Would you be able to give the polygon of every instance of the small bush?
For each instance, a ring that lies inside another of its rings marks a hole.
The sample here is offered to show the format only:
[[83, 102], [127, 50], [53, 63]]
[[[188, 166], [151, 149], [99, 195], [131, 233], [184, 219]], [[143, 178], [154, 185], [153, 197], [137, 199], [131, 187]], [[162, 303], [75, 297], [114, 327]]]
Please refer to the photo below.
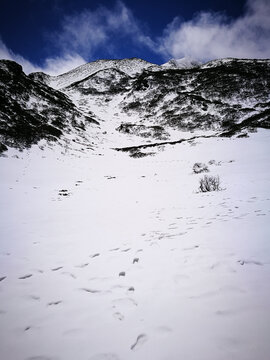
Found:
[[201, 192], [220, 191], [221, 189], [220, 185], [220, 181], [219, 176], [211, 176], [205, 175], [204, 177], [200, 179], [199, 186], [199, 191]]
[[196, 175], [197, 174], [204, 172], [209, 172], [208, 166], [206, 164], [202, 163], [195, 163], [193, 166], [193, 171]]

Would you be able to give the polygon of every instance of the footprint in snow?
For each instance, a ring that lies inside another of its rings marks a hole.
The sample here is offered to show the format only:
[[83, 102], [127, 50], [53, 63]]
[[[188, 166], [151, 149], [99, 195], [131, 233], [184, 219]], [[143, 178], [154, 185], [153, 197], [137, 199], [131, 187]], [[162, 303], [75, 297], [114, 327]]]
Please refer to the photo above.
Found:
[[100, 253], [96, 253], [92, 255], [89, 256], [92, 258], [94, 258], [100, 256]]
[[63, 190], [59, 190], [59, 191], [58, 195], [63, 196], [68, 196], [71, 194], [67, 191], [69, 190], [64, 189]]
[[262, 265], [264, 264], [258, 261], [248, 260], [238, 260], [239, 264], [241, 265], [248, 264], [252, 264], [260, 266], [264, 266]]
[[96, 293], [100, 293], [100, 290], [93, 289], [87, 288], [81, 288], [82, 291], [89, 293], [95, 294]]
[[6, 276], [2, 276], [4, 277], [0, 277], [0, 282], [6, 279]]
[[62, 303], [62, 300], [57, 300], [59, 301], [53, 301], [48, 303], [47, 305], [50, 306], [54, 306], [58, 305]]
[[191, 250], [195, 250], [193, 249], [199, 248], [199, 245], [196, 245], [191, 247], [185, 248], [183, 248], [184, 251]]
[[114, 318], [116, 318], [116, 319], [121, 321], [124, 320], [124, 315], [119, 312], [117, 312], [113, 314]]
[[82, 263], [84, 264], [76, 265], [77, 268], [84, 268], [88, 266], [90, 264], [88, 263]]
[[216, 262], [212, 264], [209, 268], [211, 270], [213, 270], [221, 266], [221, 263], [220, 262]]
[[139, 258], [134, 258], [133, 260], [133, 264], [138, 263], [139, 262]]
[[63, 266], [60, 266], [58, 267], [50, 269], [53, 271], [57, 271], [63, 268]]
[[168, 336], [172, 333], [172, 329], [170, 327], [164, 326], [160, 326], [156, 328], [156, 331], [158, 335], [164, 336]]
[[68, 276], [73, 278], [74, 279], [78, 278], [73, 274], [69, 272], [63, 271], [65, 272], [61, 272], [62, 275], [68, 275]]
[[140, 348], [148, 339], [146, 335], [144, 334], [139, 334], [134, 344], [132, 345], [131, 345], [130, 349], [134, 351]]
[[19, 279], [25, 279], [29, 278], [33, 276], [32, 274], [27, 274], [18, 278]]
[[77, 181], [75, 184], [75, 186], [78, 186], [82, 184], [84, 182], [82, 181]]
[[238, 312], [231, 310], [219, 310], [215, 311], [215, 314], [219, 316], [230, 316], [235, 314]]

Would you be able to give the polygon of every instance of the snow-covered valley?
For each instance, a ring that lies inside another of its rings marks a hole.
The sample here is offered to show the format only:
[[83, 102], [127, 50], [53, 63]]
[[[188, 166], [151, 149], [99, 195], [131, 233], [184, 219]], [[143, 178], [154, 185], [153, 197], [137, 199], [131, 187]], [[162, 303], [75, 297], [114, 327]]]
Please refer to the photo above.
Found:
[[[269, 360], [270, 304], [270, 192], [270, 143], [269, 60], [220, 59], [203, 65], [189, 61], [172, 60], [161, 66], [133, 58], [118, 60], [102, 60], [83, 65], [67, 73], [54, 77], [41, 73], [25, 74], [20, 65], [8, 60], [0, 60], [0, 195], [1, 203], [0, 236], [0, 360], [223, 360]], [[217, 191], [199, 192], [199, 182], [206, 175], [221, 180]]]
[[[4, 360], [125, 360], [129, 359], [186, 360], [268, 360], [270, 356], [269, 332], [270, 274], [270, 196], [269, 131], [261, 129], [245, 138], [203, 138], [179, 144], [157, 147], [153, 156], [133, 158], [127, 153], [113, 150], [110, 143], [100, 147], [99, 151], [78, 151], [45, 144], [43, 151], [36, 145], [22, 151], [10, 148], [0, 160], [1, 178], [0, 188], [1, 208], [0, 230], [1, 234], [0, 265], [0, 358]], [[198, 193], [198, 184], [202, 174], [193, 174], [192, 167], [197, 161], [207, 164], [211, 174], [220, 175], [222, 191]]]

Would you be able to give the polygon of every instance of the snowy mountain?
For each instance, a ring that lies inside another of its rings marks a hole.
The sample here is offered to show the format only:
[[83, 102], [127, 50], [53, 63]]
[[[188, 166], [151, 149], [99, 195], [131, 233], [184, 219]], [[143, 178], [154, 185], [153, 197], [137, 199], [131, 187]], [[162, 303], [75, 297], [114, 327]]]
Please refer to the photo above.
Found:
[[66, 73], [59, 76], [49, 76], [43, 73], [33, 73], [30, 75], [34, 78], [42, 80], [48, 85], [56, 89], [61, 89], [70, 85], [75, 82], [82, 80], [91, 75], [101, 70], [110, 69], [116, 69], [121, 71], [125, 73], [130, 76], [133, 76], [141, 72], [146, 69], [156, 65], [150, 63], [141, 59], [135, 58], [130, 59], [110, 60], [99, 60], [89, 63], [80, 66]]
[[[270, 174], [270, 99], [270, 60], [221, 59], [198, 66], [186, 65], [181, 69], [178, 61], [160, 66], [136, 59], [91, 62], [58, 77], [37, 73], [26, 76], [19, 65], [10, 61], [0, 61], [0, 197], [1, 201], [0, 236], [0, 359], [7, 360], [229, 360], [270, 360], [270, 281], [270, 198], [269, 194]], [[201, 185], [212, 180], [217, 185], [213, 191], [203, 191]]]
[[[83, 136], [98, 137], [100, 143], [114, 143], [119, 132], [119, 139], [123, 139], [125, 134], [127, 145], [134, 141], [163, 140], [174, 141], [185, 133], [206, 131], [212, 134], [228, 136], [235, 134], [242, 134], [258, 127], [269, 128], [270, 100], [270, 60], [245, 60], [227, 59], [217, 60], [201, 65], [189, 59], [173, 60], [161, 66], [155, 65], [140, 59], [133, 58], [120, 60], [101, 60], [81, 66], [65, 74], [53, 77], [42, 73], [34, 73], [26, 76], [18, 64], [2, 60], [1, 65], [2, 116], [1, 139], [3, 146], [24, 142], [31, 144], [42, 138], [60, 137], [63, 131], [70, 132], [71, 127], [76, 128]], [[86, 129], [86, 125], [100, 122], [100, 127]], [[12, 136], [22, 136], [12, 141]], [[27, 131], [19, 133], [22, 127]]]
[[164, 69], [188, 69], [200, 67], [202, 64], [202, 63], [190, 57], [183, 57], [185, 58], [177, 59], [172, 59], [165, 63], [161, 65]]

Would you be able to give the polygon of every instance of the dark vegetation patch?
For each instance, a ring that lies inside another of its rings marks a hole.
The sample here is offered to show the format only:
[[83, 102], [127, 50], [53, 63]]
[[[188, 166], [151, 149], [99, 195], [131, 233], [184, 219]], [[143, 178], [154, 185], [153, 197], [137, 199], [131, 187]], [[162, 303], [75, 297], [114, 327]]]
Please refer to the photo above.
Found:
[[74, 89], [78, 90], [81, 94], [88, 95], [101, 95], [99, 94], [108, 95], [115, 95], [122, 92], [125, 92], [129, 86], [130, 78], [127, 74], [119, 70], [114, 68], [100, 70], [93, 74], [79, 81], [73, 83], [64, 89], [67, 89], [65, 90]]
[[261, 128], [270, 129], [270, 108], [259, 113], [249, 117], [239, 123], [235, 124], [230, 124], [230, 126], [228, 126], [228, 130], [223, 132], [220, 136], [225, 137], [230, 137], [239, 133], [244, 130], [251, 131], [253, 131], [257, 128]]
[[[84, 130], [84, 125], [81, 120], [83, 116], [69, 99], [66, 95], [49, 87], [38, 80], [34, 80], [33, 77], [25, 75], [21, 66], [12, 61], [6, 60], [0, 60], [0, 142], [1, 140], [0, 152], [6, 150], [6, 146], [21, 148], [29, 147], [42, 139], [54, 141], [60, 138], [64, 131], [69, 131], [73, 127]], [[90, 118], [84, 119], [88, 122], [98, 122]]]
[[122, 123], [116, 130], [122, 133], [140, 136], [146, 138], [153, 138], [161, 140], [166, 140], [169, 136], [169, 135], [162, 126], [151, 126], [139, 125], [128, 123]]
[[[136, 125], [131, 123], [123, 123], [116, 129], [122, 133], [160, 140], [167, 144], [169, 135], [166, 131], [168, 127], [191, 132], [197, 129], [214, 130], [224, 136], [242, 135], [260, 128], [270, 129], [270, 103], [269, 99], [270, 79], [270, 62], [266, 60], [242, 60], [233, 59], [191, 69], [166, 69], [159, 71], [152, 71], [146, 70], [133, 78], [117, 69], [112, 68], [99, 71], [82, 80], [75, 82], [64, 90], [77, 90], [83, 94], [91, 96], [100, 96], [105, 102], [111, 100], [115, 94], [126, 94], [121, 104], [122, 109], [130, 114], [134, 112], [143, 119], [151, 119], [157, 126]], [[0, 153], [6, 150], [8, 145], [19, 148], [28, 147], [42, 139], [54, 141], [60, 138], [64, 133], [74, 131], [85, 131], [88, 123], [97, 123], [91, 111], [88, 117], [83, 116], [66, 95], [45, 85], [48, 76], [42, 73], [26, 76], [23, 72], [21, 66], [9, 60], [0, 60]], [[152, 146], [158, 146], [156, 141]]]
[[218, 191], [222, 190], [220, 184], [220, 180], [219, 176], [217, 176], [205, 175], [204, 177], [200, 179], [199, 184], [199, 192], [205, 192]]
[[[127, 147], [118, 148], [114, 148], [114, 150], [119, 151], [130, 153], [131, 155], [134, 153], [141, 152], [141, 149], [144, 149], [158, 147], [165, 145], [172, 145], [179, 144], [185, 142], [191, 143], [193, 140], [201, 138], [212, 138], [217, 136], [215, 135], [204, 135], [200, 136], [194, 136], [190, 138], [185, 139], [181, 139], [172, 141], [165, 141], [139, 145]], [[155, 153], [146, 153], [152, 155]]]
[[[165, 127], [169, 126], [181, 130], [191, 131], [195, 129], [220, 130], [229, 136], [234, 135], [243, 128], [247, 130], [260, 127], [265, 128], [270, 128], [269, 114], [270, 110], [269, 98], [270, 78], [270, 64], [268, 60], [244, 60], [233, 59], [203, 68], [183, 69], [167, 69], [155, 72], [147, 71], [142, 72], [135, 80], [122, 105], [123, 110], [137, 112], [143, 117], [155, 119], [157, 123]], [[174, 95], [170, 99], [165, 97], [170, 94]]]
[[154, 152], [150, 152], [146, 153], [139, 150], [131, 150], [129, 156], [132, 158], [141, 158], [149, 156], [152, 156], [156, 154]]

